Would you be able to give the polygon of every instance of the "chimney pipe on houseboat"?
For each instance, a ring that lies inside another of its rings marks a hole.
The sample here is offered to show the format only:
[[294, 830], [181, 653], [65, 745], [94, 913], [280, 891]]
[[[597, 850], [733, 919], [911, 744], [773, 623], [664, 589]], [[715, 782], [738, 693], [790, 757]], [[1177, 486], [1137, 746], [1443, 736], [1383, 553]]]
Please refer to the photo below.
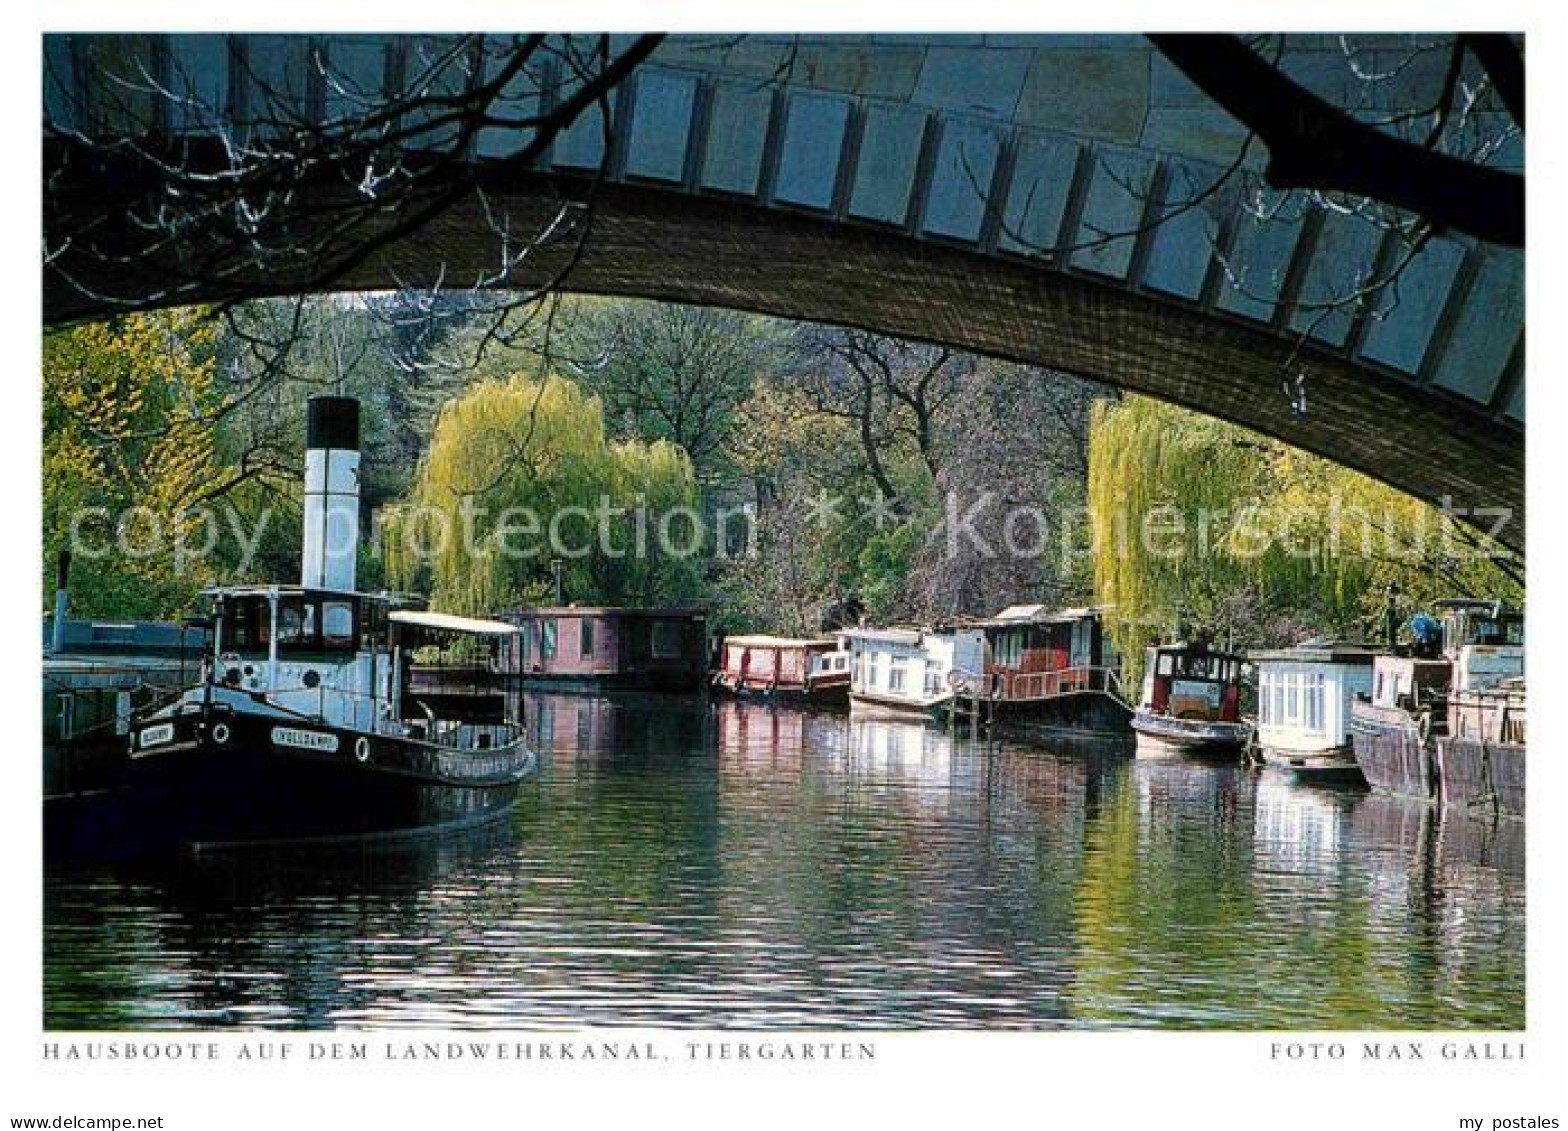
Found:
[[304, 587], [348, 591], [355, 589], [359, 520], [359, 402], [352, 397], [321, 395], [309, 398], [305, 463], [301, 583]]
[[552, 559], [552, 566], [554, 586], [554, 606], [563, 608], [565, 604], [565, 588], [564, 571], [565, 563], [563, 559]]

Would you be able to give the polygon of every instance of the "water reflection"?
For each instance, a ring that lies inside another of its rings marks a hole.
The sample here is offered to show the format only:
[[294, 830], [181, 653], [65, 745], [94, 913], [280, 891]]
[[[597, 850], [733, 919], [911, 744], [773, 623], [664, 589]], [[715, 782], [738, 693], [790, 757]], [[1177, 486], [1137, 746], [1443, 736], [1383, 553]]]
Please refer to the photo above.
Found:
[[1324, 791], [1230, 767], [1129, 759], [1121, 749], [976, 742], [915, 721], [798, 711], [730, 700], [528, 694], [526, 716], [544, 768], [509, 824], [423, 845], [330, 856], [239, 856], [153, 872], [73, 867], [46, 875], [45, 1021], [50, 1028], [682, 1025], [766, 1027], [1506, 1027], [1523, 1025], [1523, 828], [1441, 819], [1429, 808], [1362, 793]]

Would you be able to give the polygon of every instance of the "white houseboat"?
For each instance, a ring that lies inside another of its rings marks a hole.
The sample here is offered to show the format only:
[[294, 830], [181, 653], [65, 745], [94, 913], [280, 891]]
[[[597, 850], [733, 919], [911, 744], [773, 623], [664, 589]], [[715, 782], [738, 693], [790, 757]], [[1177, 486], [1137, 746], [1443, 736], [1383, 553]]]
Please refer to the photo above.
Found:
[[955, 670], [982, 670], [984, 659], [984, 636], [978, 629], [946, 628], [858, 628], [842, 630], [839, 635], [849, 656], [851, 704], [857, 708], [930, 715], [945, 707], [954, 694], [951, 676]]
[[1288, 649], [1250, 652], [1248, 659], [1255, 665], [1257, 676], [1256, 740], [1264, 762], [1307, 780], [1361, 782], [1363, 778], [1355, 757], [1351, 736], [1351, 707], [1356, 697], [1370, 693], [1376, 648], [1368, 645], [1326, 642], [1309, 642]]

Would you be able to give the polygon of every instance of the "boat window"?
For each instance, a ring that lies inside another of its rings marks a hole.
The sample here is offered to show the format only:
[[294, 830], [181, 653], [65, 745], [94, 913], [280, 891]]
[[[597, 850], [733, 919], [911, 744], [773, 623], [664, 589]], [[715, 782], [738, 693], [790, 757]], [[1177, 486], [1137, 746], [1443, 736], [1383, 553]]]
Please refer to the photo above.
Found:
[[[332, 649], [353, 648], [355, 640], [351, 602], [325, 601], [299, 596], [285, 596], [278, 599], [277, 641], [280, 652], [316, 652]], [[327, 611], [332, 611], [334, 631], [328, 631], [324, 623]]]
[[558, 621], [554, 618], [548, 618], [540, 621], [541, 646], [540, 644], [541, 659], [552, 660], [556, 657]]
[[1158, 674], [1164, 676], [1169, 676], [1174, 674], [1175, 666], [1174, 662], [1175, 658], [1173, 654], [1169, 653], [1163, 653], [1158, 656], [1157, 667]]
[[352, 601], [333, 601], [322, 602], [322, 634], [324, 646], [331, 648], [352, 647], [356, 641], [354, 607]]
[[902, 691], [905, 685], [906, 663], [902, 660], [892, 661], [890, 666], [888, 686], [890, 691]]
[[585, 659], [591, 659], [595, 653], [595, 624], [591, 617], [579, 618], [580, 658]]
[[224, 599], [219, 616], [219, 645], [224, 652], [266, 652], [269, 646], [271, 613], [268, 600], [264, 597]]
[[998, 635], [995, 646], [994, 661], [998, 666], [1015, 667], [1019, 665], [1023, 648], [1023, 632], [1019, 630], [1009, 630]]
[[655, 620], [651, 628], [651, 652], [655, 658], [676, 658], [682, 655], [682, 627], [680, 622], [671, 620]]

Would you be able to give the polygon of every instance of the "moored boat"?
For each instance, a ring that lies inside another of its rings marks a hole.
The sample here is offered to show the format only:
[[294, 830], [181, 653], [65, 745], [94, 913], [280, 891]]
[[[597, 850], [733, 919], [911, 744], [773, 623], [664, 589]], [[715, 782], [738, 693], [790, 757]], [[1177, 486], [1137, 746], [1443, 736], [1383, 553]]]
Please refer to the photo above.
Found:
[[415, 685], [418, 661], [433, 655], [448, 673], [459, 657], [493, 672], [499, 643], [517, 632], [512, 625], [404, 608], [393, 597], [356, 591], [354, 574], [358, 524], [358, 404], [347, 397], [312, 398], [306, 468], [304, 553], [301, 584], [213, 588], [210, 650], [203, 657], [201, 678], [172, 704], [134, 719], [129, 727], [128, 778], [134, 835], [188, 845], [321, 840], [395, 833], [484, 820], [507, 810], [536, 762], [506, 695], [495, 692], [469, 693]]
[[1351, 707], [1352, 750], [1366, 783], [1374, 790], [1426, 802], [1438, 801], [1437, 765], [1431, 739], [1434, 726], [1444, 725], [1445, 699], [1450, 677], [1450, 665], [1446, 660], [1406, 655], [1380, 655], [1375, 658], [1371, 693], [1354, 698]]
[[560, 690], [686, 692], [700, 690], [706, 674], [707, 654], [706, 616], [701, 610], [682, 608], [644, 608], [570, 605], [559, 602], [553, 606], [507, 610], [495, 618], [518, 627], [518, 633], [504, 646], [502, 670], [529, 685]]
[[1359, 783], [1364, 781], [1352, 747], [1350, 713], [1355, 697], [1370, 692], [1377, 649], [1371, 645], [1330, 642], [1308, 642], [1288, 649], [1250, 652], [1248, 658], [1257, 672], [1256, 743], [1264, 763], [1308, 781]]
[[717, 691], [739, 696], [824, 705], [841, 705], [847, 702], [851, 681], [849, 653], [836, 641], [828, 639], [802, 639], [760, 635], [736, 635], [723, 639], [720, 669], [713, 674], [712, 687]]
[[1190, 642], [1153, 646], [1146, 650], [1146, 666], [1140, 702], [1130, 722], [1137, 737], [1138, 757], [1182, 755], [1205, 757], [1237, 756], [1251, 734], [1251, 725], [1239, 717], [1239, 687], [1243, 658], [1211, 647], [1204, 638]]
[[1524, 680], [1517, 677], [1495, 687], [1461, 690], [1451, 694], [1448, 706], [1449, 719], [1447, 733], [1434, 741], [1443, 806], [1519, 818], [1525, 817], [1526, 694]]
[[1524, 815], [1524, 615], [1492, 601], [1450, 599], [1434, 603], [1440, 622], [1421, 613], [1411, 621], [1412, 642], [1376, 659], [1372, 692], [1352, 704], [1353, 742], [1358, 764], [1373, 789], [1448, 807], [1487, 810], [1497, 815]]
[[1104, 630], [1099, 608], [1050, 609], [1038, 604], [1010, 606], [994, 617], [965, 623], [954, 635], [954, 669], [949, 681], [956, 693], [949, 705], [982, 714], [988, 721], [1009, 729], [1125, 736], [1132, 709], [1123, 696], [1119, 664]]
[[839, 635], [849, 655], [851, 706], [858, 711], [930, 716], [946, 709], [954, 697], [955, 654], [959, 650], [982, 650], [984, 644], [977, 630], [943, 628], [860, 628], [842, 630]]

